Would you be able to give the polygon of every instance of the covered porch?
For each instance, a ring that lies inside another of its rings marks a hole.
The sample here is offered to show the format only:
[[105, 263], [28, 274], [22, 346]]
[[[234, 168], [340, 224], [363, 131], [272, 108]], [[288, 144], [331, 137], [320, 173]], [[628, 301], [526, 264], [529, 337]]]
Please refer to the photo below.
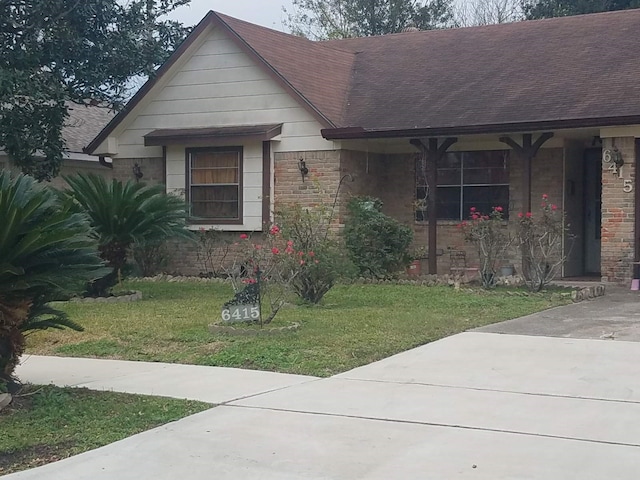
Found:
[[[637, 236], [640, 230], [635, 217], [637, 182], [635, 166], [640, 147], [634, 132], [613, 128], [588, 127], [533, 131], [512, 131], [508, 133], [480, 133], [474, 134], [450, 132], [445, 136], [423, 136], [405, 132], [393, 135], [389, 132], [372, 132], [338, 129], [333, 132], [323, 132], [326, 138], [341, 139], [341, 171], [355, 176], [356, 180], [350, 187], [350, 194], [377, 196], [384, 201], [384, 212], [413, 227], [416, 246], [437, 254], [427, 256], [428, 273], [451, 273], [456, 253], [464, 250], [469, 267], [477, 263], [477, 253], [466, 243], [458, 224], [469, 216], [471, 205], [488, 214], [493, 206], [502, 206], [508, 219], [504, 228], [510, 228], [521, 211], [537, 213], [543, 193], [564, 213], [568, 232], [564, 239], [563, 250], [567, 258], [562, 270], [562, 277], [580, 277], [613, 282], [626, 282], [633, 276], [633, 264], [639, 260]], [[520, 270], [521, 262], [519, 252], [514, 247], [505, 262]]]

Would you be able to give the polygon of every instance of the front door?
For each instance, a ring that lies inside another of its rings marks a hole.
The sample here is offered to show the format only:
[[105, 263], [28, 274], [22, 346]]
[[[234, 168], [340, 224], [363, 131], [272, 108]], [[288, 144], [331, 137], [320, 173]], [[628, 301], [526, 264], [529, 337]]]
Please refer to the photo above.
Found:
[[584, 255], [585, 263], [584, 267], [585, 273], [594, 275], [601, 273], [601, 231], [602, 205], [601, 194], [602, 188], [601, 184], [602, 180], [602, 149], [589, 149], [585, 151], [584, 165], [585, 169], [584, 182]]

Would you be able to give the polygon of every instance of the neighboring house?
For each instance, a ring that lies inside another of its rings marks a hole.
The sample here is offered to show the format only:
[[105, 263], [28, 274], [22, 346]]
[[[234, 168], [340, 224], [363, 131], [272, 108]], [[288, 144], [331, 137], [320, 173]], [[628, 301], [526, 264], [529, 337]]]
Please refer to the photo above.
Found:
[[[536, 210], [543, 192], [566, 213], [575, 241], [563, 273], [567, 276], [592, 274], [610, 281], [624, 281], [632, 275], [632, 262], [640, 260], [640, 221], [635, 216], [638, 186], [634, 168], [640, 152], [640, 42], [640, 9], [470, 28], [405, 33], [375, 37], [315, 42], [210, 12], [166, 63], [87, 148], [87, 153], [112, 157], [115, 178], [132, 179], [132, 168], [137, 162], [148, 180], [164, 182], [168, 191], [186, 195], [192, 215], [206, 220], [193, 226], [235, 231], [260, 231], [276, 205], [295, 202], [308, 206], [331, 202], [342, 177], [351, 175], [338, 196], [342, 220], [345, 200], [352, 194], [374, 195], [383, 199], [387, 213], [414, 227], [418, 244], [436, 243], [439, 250], [466, 248], [457, 225], [472, 205], [484, 211], [501, 204], [514, 219], [519, 211]], [[603, 153], [619, 153], [625, 164], [614, 175], [602, 161]], [[437, 197], [437, 209], [424, 209], [428, 185], [437, 183], [426, 203]], [[437, 257], [439, 272], [448, 273], [449, 256]], [[187, 266], [193, 259], [185, 256], [180, 263]], [[301, 176], [302, 161], [310, 173]]]
[[[100, 164], [99, 157], [90, 155], [84, 152], [84, 149], [89, 143], [113, 118], [115, 114], [109, 109], [97, 107], [91, 107], [69, 103], [69, 116], [66, 120], [62, 133], [66, 146], [66, 150], [61, 168], [60, 175], [50, 181], [52, 185], [58, 187], [66, 187], [63, 176], [78, 173], [95, 173], [110, 178], [112, 176], [110, 168]], [[6, 154], [0, 151], [0, 169], [9, 168], [14, 168]], [[107, 163], [107, 159], [103, 159], [103, 163]]]

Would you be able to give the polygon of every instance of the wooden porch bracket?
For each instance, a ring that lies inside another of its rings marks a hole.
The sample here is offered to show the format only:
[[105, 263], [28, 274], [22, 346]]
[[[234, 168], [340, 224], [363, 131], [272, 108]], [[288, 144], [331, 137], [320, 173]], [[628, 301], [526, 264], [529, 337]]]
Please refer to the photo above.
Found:
[[446, 153], [446, 152], [453, 144], [457, 142], [457, 138], [453, 137], [448, 137], [439, 145], [438, 138], [429, 138], [427, 145], [420, 139], [411, 139], [410, 143], [418, 149], [425, 158], [427, 167], [426, 178], [429, 189], [427, 200], [428, 230], [428, 250], [429, 254], [428, 258], [429, 274], [437, 274], [437, 268], [437, 235], [437, 163]]
[[500, 137], [499, 141], [506, 144], [514, 150], [523, 160], [523, 169], [522, 186], [523, 212], [530, 212], [532, 207], [531, 194], [532, 172], [532, 161], [535, 157], [543, 144], [555, 135], [551, 132], [542, 133], [534, 143], [532, 143], [532, 134], [523, 134], [522, 145], [520, 145], [510, 137], [506, 136]]

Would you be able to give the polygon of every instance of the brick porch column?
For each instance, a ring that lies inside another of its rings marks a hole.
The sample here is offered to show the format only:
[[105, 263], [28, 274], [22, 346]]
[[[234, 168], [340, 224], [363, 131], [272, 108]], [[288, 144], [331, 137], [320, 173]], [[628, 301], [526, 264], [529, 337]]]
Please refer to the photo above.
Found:
[[[635, 195], [639, 194], [635, 188], [635, 179], [636, 156], [635, 139], [631, 137], [603, 138], [603, 152], [616, 146], [624, 161], [621, 177], [608, 169], [610, 164], [603, 162], [602, 185], [602, 244], [601, 269], [603, 281], [622, 283], [628, 283], [632, 275], [632, 263], [634, 259], [634, 251]], [[628, 185], [632, 185], [632, 191], [624, 191], [629, 189]]]

